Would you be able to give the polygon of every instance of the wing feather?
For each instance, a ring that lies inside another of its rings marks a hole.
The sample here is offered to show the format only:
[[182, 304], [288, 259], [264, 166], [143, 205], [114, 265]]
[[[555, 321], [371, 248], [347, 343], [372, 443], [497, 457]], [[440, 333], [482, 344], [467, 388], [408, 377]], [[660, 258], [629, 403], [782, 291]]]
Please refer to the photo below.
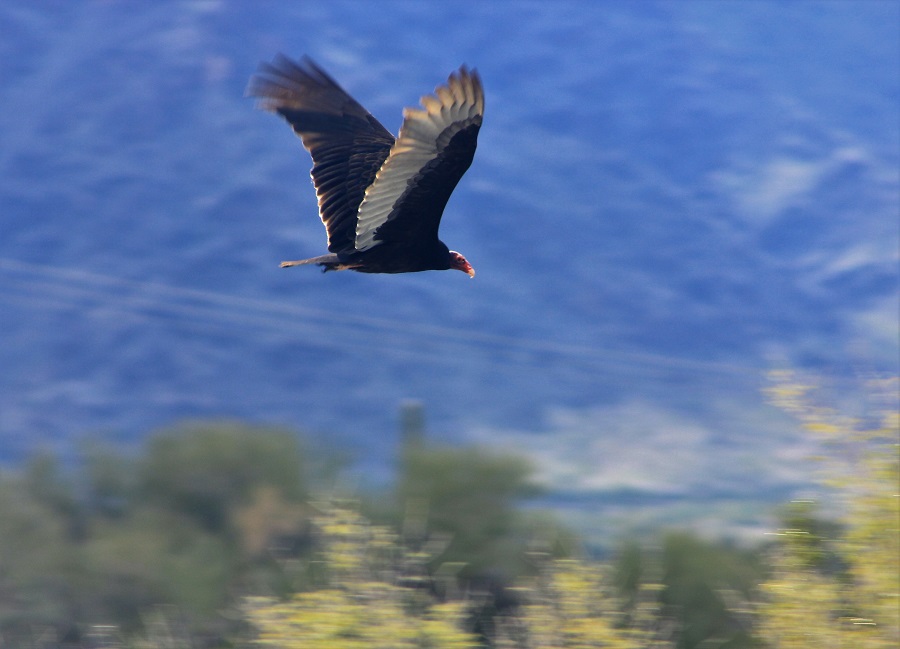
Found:
[[472, 161], [484, 109], [484, 94], [478, 73], [463, 66], [451, 75], [446, 84], [437, 87], [434, 94], [421, 98], [422, 109], [407, 108], [404, 112], [404, 120], [398, 137], [360, 203], [355, 232], [355, 247], [357, 251], [367, 250], [392, 237], [400, 237], [404, 234], [436, 238], [442, 212], [451, 192]]
[[320, 217], [326, 227], [329, 252], [354, 250], [358, 209], [365, 196], [365, 190], [374, 180], [377, 172], [390, 153], [395, 138], [379, 122], [309, 58], [295, 62], [279, 54], [271, 64], [262, 64], [248, 85], [247, 94], [262, 98], [259, 107], [283, 115], [314, 159], [311, 174], [316, 190]]

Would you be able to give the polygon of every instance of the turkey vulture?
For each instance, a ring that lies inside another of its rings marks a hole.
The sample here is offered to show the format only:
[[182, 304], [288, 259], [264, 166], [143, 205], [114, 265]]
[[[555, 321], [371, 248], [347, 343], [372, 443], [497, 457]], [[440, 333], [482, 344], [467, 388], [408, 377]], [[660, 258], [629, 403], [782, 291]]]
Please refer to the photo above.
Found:
[[476, 71], [463, 66], [449, 76], [447, 83], [421, 99], [422, 109], [405, 109], [399, 135], [397, 139], [307, 56], [299, 63], [279, 54], [271, 64], [263, 63], [248, 85], [247, 94], [261, 98], [260, 108], [278, 113], [289, 123], [313, 159], [311, 174], [317, 192], [319, 215], [327, 230], [329, 254], [302, 260], [281, 262], [281, 267], [318, 263], [326, 271], [347, 269], [367, 273], [394, 273], [455, 269], [474, 277], [475, 271], [462, 254], [450, 250], [438, 237], [440, 220], [448, 198], [473, 160], [484, 109], [483, 87]]

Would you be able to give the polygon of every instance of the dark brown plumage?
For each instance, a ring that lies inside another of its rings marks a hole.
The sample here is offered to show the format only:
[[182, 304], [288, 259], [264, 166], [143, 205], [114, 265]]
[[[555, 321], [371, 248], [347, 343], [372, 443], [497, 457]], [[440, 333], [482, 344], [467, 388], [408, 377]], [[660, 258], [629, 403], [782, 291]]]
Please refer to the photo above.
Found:
[[474, 275], [474, 270], [462, 255], [449, 249], [438, 237], [439, 222], [449, 197], [473, 159], [484, 108], [483, 90], [478, 73], [463, 66], [432, 94], [421, 98], [423, 109], [404, 109], [404, 120], [397, 139], [308, 57], [297, 63], [279, 54], [271, 64], [262, 64], [248, 85], [247, 94], [261, 98], [260, 108], [279, 113], [290, 124], [314, 159], [311, 174], [316, 189], [320, 216], [327, 230], [329, 255], [282, 263], [282, 267], [317, 263], [327, 271], [348, 269], [369, 273], [395, 273], [455, 269]]

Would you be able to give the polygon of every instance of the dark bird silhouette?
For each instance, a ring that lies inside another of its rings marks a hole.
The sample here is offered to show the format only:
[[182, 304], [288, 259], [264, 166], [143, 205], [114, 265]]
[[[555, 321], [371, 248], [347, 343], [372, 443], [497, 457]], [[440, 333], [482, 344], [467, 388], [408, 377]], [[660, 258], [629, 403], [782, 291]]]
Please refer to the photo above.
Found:
[[311, 174], [318, 198], [319, 215], [327, 230], [329, 254], [304, 260], [281, 262], [282, 267], [310, 264], [322, 266], [325, 271], [347, 269], [368, 273], [396, 273], [456, 269], [474, 277], [474, 270], [462, 254], [450, 250], [438, 237], [439, 222], [450, 195], [473, 160], [484, 109], [483, 87], [476, 71], [463, 66], [451, 75], [446, 83], [421, 99], [422, 109], [405, 108], [403, 122], [397, 139], [307, 56], [297, 63], [279, 54], [271, 64], [263, 63], [248, 85], [247, 94], [261, 98], [260, 108], [280, 114], [289, 123], [313, 158]]

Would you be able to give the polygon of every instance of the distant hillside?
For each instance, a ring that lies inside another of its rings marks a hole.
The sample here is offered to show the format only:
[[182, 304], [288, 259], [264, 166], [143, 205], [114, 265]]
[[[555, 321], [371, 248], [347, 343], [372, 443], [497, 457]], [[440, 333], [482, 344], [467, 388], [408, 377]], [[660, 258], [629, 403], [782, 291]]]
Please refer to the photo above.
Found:
[[[880, 2], [830, 3], [608, 3], [455, 5], [345, 2], [256, 6], [239, 3], [71, 3], [47, 10], [26, 0], [11, 0], [0, 6], [0, 170], [0, 456], [11, 461], [42, 445], [65, 449], [90, 434], [125, 443], [181, 418], [232, 417], [302, 428], [352, 449], [370, 477], [386, 473], [396, 442], [397, 406], [405, 397], [424, 401], [432, 435], [448, 440], [503, 444], [535, 455], [550, 486], [593, 496], [630, 488], [655, 499], [672, 490], [694, 504], [716, 489], [762, 501], [804, 483], [803, 440], [761, 400], [762, 371], [783, 365], [809, 368], [837, 385], [859, 372], [897, 372], [898, 208], [900, 151], [897, 5]], [[476, 160], [445, 212], [442, 238], [474, 263], [477, 279], [446, 273], [386, 277], [278, 269], [278, 261], [325, 251], [308, 174], [309, 158], [285, 125], [242, 96], [256, 63], [277, 53], [312, 55], [394, 132], [402, 113], [462, 62], [479, 67], [487, 90], [487, 110]]]

